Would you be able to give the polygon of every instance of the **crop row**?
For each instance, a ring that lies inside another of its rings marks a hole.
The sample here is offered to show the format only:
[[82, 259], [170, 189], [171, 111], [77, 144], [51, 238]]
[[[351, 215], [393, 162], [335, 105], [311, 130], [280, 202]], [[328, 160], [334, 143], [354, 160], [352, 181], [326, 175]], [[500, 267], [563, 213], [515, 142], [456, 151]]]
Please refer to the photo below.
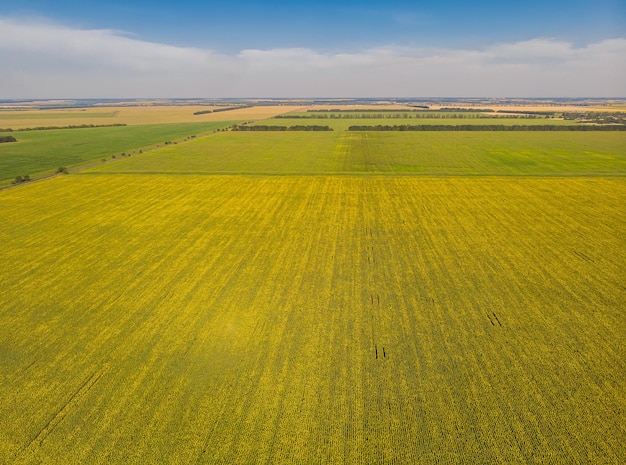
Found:
[[421, 463], [620, 463], [625, 453], [622, 415], [626, 405], [622, 341], [626, 292], [623, 286], [626, 184], [622, 178], [456, 178], [320, 176], [202, 176], [180, 175], [69, 176], [0, 192], [1, 227], [0, 312], [0, 456], [5, 463]]

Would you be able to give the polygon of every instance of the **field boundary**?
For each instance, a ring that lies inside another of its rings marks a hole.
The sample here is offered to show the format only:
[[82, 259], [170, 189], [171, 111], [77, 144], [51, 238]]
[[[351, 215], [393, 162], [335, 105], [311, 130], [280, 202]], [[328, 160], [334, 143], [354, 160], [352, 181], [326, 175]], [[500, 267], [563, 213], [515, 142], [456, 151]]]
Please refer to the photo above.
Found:
[[[32, 173], [30, 181], [15, 184], [9, 179], [0, 182], [0, 191], [21, 186], [35, 182], [43, 181], [65, 175], [70, 173], [77, 174], [85, 170], [111, 163], [114, 163], [125, 159], [131, 156], [137, 156], [158, 150], [168, 145], [176, 145], [211, 136], [216, 134], [219, 130], [215, 129], [207, 133], [203, 133], [192, 138], [188, 136], [181, 139], [174, 139], [168, 144], [159, 143], [159, 144], [140, 147], [129, 150], [126, 155], [102, 160], [91, 160], [75, 165], [66, 167], [67, 173], [56, 172], [50, 173], [55, 167], [48, 170]], [[234, 122], [225, 122], [226, 126], [222, 130], [231, 126]], [[71, 128], [61, 128], [62, 131]], [[19, 139], [16, 143], [20, 143]], [[8, 184], [2, 185], [5, 183], [12, 183]]]
[[131, 172], [127, 171], [105, 172], [82, 172], [72, 173], [81, 176], [130, 176], [166, 175], [179, 176], [238, 176], [261, 177], [383, 177], [402, 177], [431, 178], [459, 177], [482, 178], [486, 177], [493, 178], [622, 178], [626, 177], [626, 173], [537, 173], [527, 174], [513, 173], [509, 174], [495, 173], [437, 173], [381, 172], [351, 172], [347, 173], [335, 172], [311, 172], [307, 173], [297, 172], [249, 172], [215, 171], [211, 172], [201, 171], [197, 172], [189, 171], [153, 171]]

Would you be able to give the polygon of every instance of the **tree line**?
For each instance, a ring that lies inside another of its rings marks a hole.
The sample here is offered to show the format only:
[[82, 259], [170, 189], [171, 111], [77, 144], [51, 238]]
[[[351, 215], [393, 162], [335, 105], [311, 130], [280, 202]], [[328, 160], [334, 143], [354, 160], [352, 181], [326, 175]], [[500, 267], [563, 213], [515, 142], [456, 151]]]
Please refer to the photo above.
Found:
[[310, 109], [306, 111], [309, 113], [357, 113], [376, 112], [380, 113], [383, 112], [390, 113], [394, 113], [407, 112], [407, 113], [424, 111], [423, 110], [407, 109]]
[[288, 126], [270, 125], [259, 125], [251, 126], [243, 125], [241, 126], [235, 125], [232, 127], [232, 131], [333, 131], [333, 129], [328, 126], [314, 125], [297, 125], [286, 127]]
[[0, 143], [6, 143], [13, 142], [17, 142], [17, 140], [15, 137], [11, 136], [0, 136]]
[[306, 111], [309, 113], [358, 113], [375, 112], [379, 113], [383, 112], [390, 113], [413, 113], [417, 112], [421, 113], [440, 112], [457, 112], [474, 113], [495, 112], [495, 110], [490, 108], [474, 108], [452, 107], [445, 107], [437, 109], [431, 109], [427, 106], [411, 105], [412, 109], [400, 108], [392, 109], [388, 108], [342, 109], [310, 109]]
[[421, 119], [492, 119], [496, 118], [501, 119], [537, 119], [546, 117], [530, 114], [515, 114], [483, 114], [480, 112], [460, 112], [456, 113], [452, 112], [418, 112], [410, 113], [406, 112], [382, 113], [343, 113], [321, 113], [317, 114], [313, 113], [304, 115], [278, 115], [273, 118], [278, 119]]
[[16, 132], [33, 131], [48, 130], [71, 129], [98, 128], [107, 127], [120, 127], [127, 126], [127, 124], [121, 123], [116, 123], [114, 124], [104, 124], [100, 125], [88, 124], [77, 125], [59, 126], [48, 126], [25, 128], [20, 128], [16, 129], [8, 128], [0, 128], [0, 132]]
[[250, 105], [241, 105], [233, 107], [218, 108], [211, 110], [205, 110], [197, 111], [192, 114], [197, 115], [198, 115], [214, 113], [228, 111], [242, 109], [248, 108], [252, 108], [254, 106]]
[[348, 131], [626, 131], [626, 125], [569, 125], [565, 126], [553, 125], [396, 125], [392, 126], [388, 125], [364, 126], [355, 125], [348, 128]]

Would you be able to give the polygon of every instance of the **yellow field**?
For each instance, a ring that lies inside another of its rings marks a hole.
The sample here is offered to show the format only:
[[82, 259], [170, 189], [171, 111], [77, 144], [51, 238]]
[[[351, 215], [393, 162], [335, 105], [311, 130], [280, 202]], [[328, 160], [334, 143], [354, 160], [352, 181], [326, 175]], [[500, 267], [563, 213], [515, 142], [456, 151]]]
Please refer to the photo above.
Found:
[[198, 106], [190, 106], [148, 106], [98, 107], [82, 109], [77, 108], [57, 110], [0, 110], [0, 128], [8, 128], [13, 129], [41, 127], [80, 125], [84, 124], [103, 125], [116, 124], [139, 125], [192, 122], [252, 120], [267, 118], [298, 109], [301, 107], [279, 106], [259, 106], [229, 111], [199, 115], [193, 115], [194, 112], [224, 107]]
[[117, 118], [122, 122], [130, 125], [145, 124], [157, 124], [165, 122], [190, 122], [213, 121], [221, 121], [261, 119], [267, 118], [298, 109], [300, 107], [277, 106], [258, 106], [254, 107], [222, 112], [200, 115], [194, 115], [193, 113], [198, 111], [216, 109], [222, 107], [200, 106], [173, 106], [137, 107], [121, 108]]
[[106, 175], [66, 176], [1, 192], [0, 268], [0, 462], [9, 464], [158, 463], [354, 463], [423, 464], [490, 463], [626, 463], [626, 367], [624, 303], [626, 299], [626, 180], [620, 178], [455, 177]]

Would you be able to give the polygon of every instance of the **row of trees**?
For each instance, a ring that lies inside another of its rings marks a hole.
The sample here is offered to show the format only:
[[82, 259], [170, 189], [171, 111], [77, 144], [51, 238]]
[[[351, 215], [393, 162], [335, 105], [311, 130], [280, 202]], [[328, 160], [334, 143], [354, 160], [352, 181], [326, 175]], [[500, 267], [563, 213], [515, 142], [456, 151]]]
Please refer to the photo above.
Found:
[[460, 112], [473, 113], [494, 112], [494, 109], [484, 108], [474, 108], [452, 107], [445, 107], [438, 109], [431, 109], [427, 106], [423, 106], [413, 105], [411, 109], [396, 108], [396, 109], [385, 108], [383, 109], [379, 108], [353, 109], [310, 109], [306, 112], [313, 113], [324, 113], [335, 112], [352, 113], [356, 112], [360, 113], [369, 112], [380, 112], [395, 113], [404, 112], [408, 113], [419, 112], [423, 113], [434, 112]]
[[13, 142], [17, 142], [17, 140], [15, 137], [11, 136], [0, 136], [0, 143], [6, 143]]
[[[17, 185], [15, 184], [20, 184], [32, 181], [31, 176], [27, 174], [23, 176], [18, 175], [13, 181], [12, 184]], [[56, 170], [56, 174], [68, 174], [68, 170], [65, 166], [61, 166]]]
[[241, 126], [235, 125], [232, 127], [232, 131], [333, 131], [333, 129], [328, 126], [314, 125], [297, 125], [286, 127], [288, 126], [268, 125], [259, 125], [251, 126], [243, 125]]
[[71, 129], [97, 128], [108, 127], [116, 127], [127, 126], [127, 124], [121, 123], [116, 123], [114, 124], [103, 124], [99, 125], [89, 124], [76, 125], [60, 126], [46, 126], [14, 129], [10, 128], [0, 128], [0, 132], [16, 132], [31, 131], [48, 130]]
[[198, 115], [214, 113], [228, 111], [241, 109], [250, 108], [253, 106], [251, 105], [240, 105], [238, 106], [230, 107], [218, 108], [211, 110], [205, 110], [197, 111], [192, 114], [197, 115]]
[[495, 118], [506, 119], [530, 119], [545, 118], [534, 114], [514, 115], [504, 114], [500, 115], [494, 114], [484, 114], [476, 112], [462, 112], [456, 113], [434, 112], [421, 112], [417, 113], [397, 112], [395, 113], [323, 113], [317, 114], [313, 113], [304, 115], [280, 115], [273, 117], [277, 119], [369, 119], [416, 119], [420, 118], [425, 119], [483, 119], [487, 118], [491, 119]]
[[542, 111], [520, 110], [508, 110], [500, 109], [496, 111], [498, 112], [496, 113], [504, 113], [519, 114], [536, 115], [540, 116], [553, 117], [558, 116], [558, 113], [554, 111]]
[[31, 179], [29, 175], [24, 175], [26, 176], [16, 176], [15, 180], [11, 183], [14, 184], [20, 184], [22, 183], [31, 181]]
[[396, 125], [392, 126], [386, 125], [377, 125], [375, 126], [349, 126], [348, 131], [626, 131], [626, 125], [569, 125], [565, 126], [559, 125]]

